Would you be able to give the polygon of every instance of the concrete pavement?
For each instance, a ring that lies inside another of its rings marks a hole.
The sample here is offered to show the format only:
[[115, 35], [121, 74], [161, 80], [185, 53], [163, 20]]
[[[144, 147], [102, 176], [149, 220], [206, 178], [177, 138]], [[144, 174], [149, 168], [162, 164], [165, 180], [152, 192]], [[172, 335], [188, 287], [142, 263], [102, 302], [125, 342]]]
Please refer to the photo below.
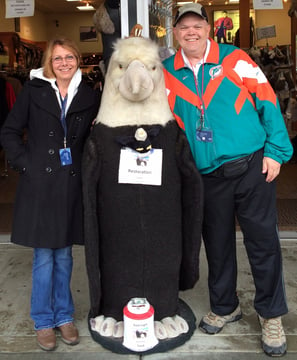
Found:
[[[94, 342], [89, 333], [87, 325], [87, 316], [89, 309], [88, 288], [83, 247], [75, 246], [73, 250], [74, 264], [72, 283], [72, 288], [76, 311], [75, 316], [77, 326], [80, 332], [81, 342], [73, 347], [65, 345], [58, 337], [58, 348], [53, 352], [48, 353], [41, 350], [36, 343], [36, 338], [32, 322], [29, 315], [30, 307], [32, 249], [21, 247], [9, 243], [9, 235], [0, 235], [0, 360], [66, 360], [70, 359], [93, 360], [111, 360], [123, 358], [127, 359], [160, 360], [191, 359], [206, 360], [255, 360], [270, 359], [262, 351], [260, 342], [261, 332], [253, 306], [254, 286], [244, 247], [239, 232], [237, 241], [239, 274], [238, 281], [238, 292], [243, 313], [243, 319], [235, 323], [228, 324], [220, 334], [209, 336], [197, 329], [192, 337], [186, 344], [169, 352], [143, 356], [135, 355], [119, 355], [102, 348], [98, 343]], [[289, 310], [289, 314], [283, 317], [283, 324], [287, 335], [288, 351], [285, 360], [297, 360], [297, 268], [296, 264], [297, 254], [297, 232], [282, 232], [281, 237], [284, 265], [284, 272]], [[180, 297], [190, 305], [196, 316], [198, 323], [203, 315], [209, 311], [207, 283], [207, 265], [203, 248], [201, 254], [201, 277], [194, 289], [181, 293]]]

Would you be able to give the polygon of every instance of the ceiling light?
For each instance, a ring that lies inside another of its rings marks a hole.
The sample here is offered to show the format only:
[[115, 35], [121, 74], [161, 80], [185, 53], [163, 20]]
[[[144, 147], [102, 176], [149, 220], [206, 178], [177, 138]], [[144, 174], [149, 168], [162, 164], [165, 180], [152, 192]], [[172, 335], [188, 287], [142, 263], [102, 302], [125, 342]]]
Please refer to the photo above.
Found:
[[183, 2], [185, 1], [179, 1], [181, 2], [177, 2], [178, 7], [179, 6], [183, 6], [183, 5], [192, 3], [192, 1], [187, 1]]
[[91, 11], [96, 9], [91, 5], [88, 4], [90, 3], [88, 3], [87, 2], [85, 6], [77, 6], [77, 9], [84, 11]]

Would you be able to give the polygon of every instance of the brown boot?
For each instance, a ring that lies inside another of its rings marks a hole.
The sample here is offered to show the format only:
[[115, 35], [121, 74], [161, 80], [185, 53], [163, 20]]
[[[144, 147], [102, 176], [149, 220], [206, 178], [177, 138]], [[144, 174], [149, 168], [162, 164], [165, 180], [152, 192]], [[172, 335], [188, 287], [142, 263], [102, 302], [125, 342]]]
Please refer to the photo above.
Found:
[[67, 323], [63, 325], [58, 328], [59, 329], [61, 333], [61, 337], [63, 342], [69, 345], [75, 345], [79, 343], [79, 334], [77, 329], [73, 323], [72, 321], [71, 323]]
[[41, 349], [45, 350], [46, 351], [51, 351], [55, 349], [56, 345], [56, 336], [54, 330], [51, 328], [48, 328], [39, 330], [36, 331], [37, 335], [37, 342]]

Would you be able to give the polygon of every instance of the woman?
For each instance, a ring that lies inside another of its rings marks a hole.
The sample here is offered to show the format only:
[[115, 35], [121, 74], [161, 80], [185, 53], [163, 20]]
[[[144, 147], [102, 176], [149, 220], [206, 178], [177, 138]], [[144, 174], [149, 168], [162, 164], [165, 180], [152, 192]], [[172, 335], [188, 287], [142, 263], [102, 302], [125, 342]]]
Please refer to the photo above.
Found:
[[43, 350], [54, 350], [56, 346], [56, 337], [54, 329], [60, 329], [62, 339], [66, 344], [73, 345], [79, 343], [79, 334], [73, 322], [74, 307], [70, 287], [72, 268], [72, 244], [83, 244], [83, 223], [81, 177], [81, 158], [84, 143], [98, 110], [99, 99], [95, 91], [83, 82], [80, 68], [80, 53], [75, 43], [68, 39], [53, 39], [44, 54], [43, 67], [31, 71], [30, 78], [19, 95], [15, 104], [8, 116], [1, 132], [1, 142], [11, 166], [21, 173], [16, 196], [11, 242], [34, 248], [32, 276], [31, 315], [37, 335], [37, 342]]

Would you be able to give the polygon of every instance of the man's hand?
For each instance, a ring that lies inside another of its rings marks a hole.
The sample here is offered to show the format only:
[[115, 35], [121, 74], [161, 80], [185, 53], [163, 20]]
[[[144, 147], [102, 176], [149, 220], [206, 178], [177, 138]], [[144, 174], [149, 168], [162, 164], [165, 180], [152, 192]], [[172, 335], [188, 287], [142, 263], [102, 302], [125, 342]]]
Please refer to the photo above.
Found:
[[271, 182], [279, 175], [280, 171], [281, 164], [273, 159], [268, 157], [263, 157], [263, 161], [262, 172], [263, 174], [267, 173], [266, 180], [267, 182]]

